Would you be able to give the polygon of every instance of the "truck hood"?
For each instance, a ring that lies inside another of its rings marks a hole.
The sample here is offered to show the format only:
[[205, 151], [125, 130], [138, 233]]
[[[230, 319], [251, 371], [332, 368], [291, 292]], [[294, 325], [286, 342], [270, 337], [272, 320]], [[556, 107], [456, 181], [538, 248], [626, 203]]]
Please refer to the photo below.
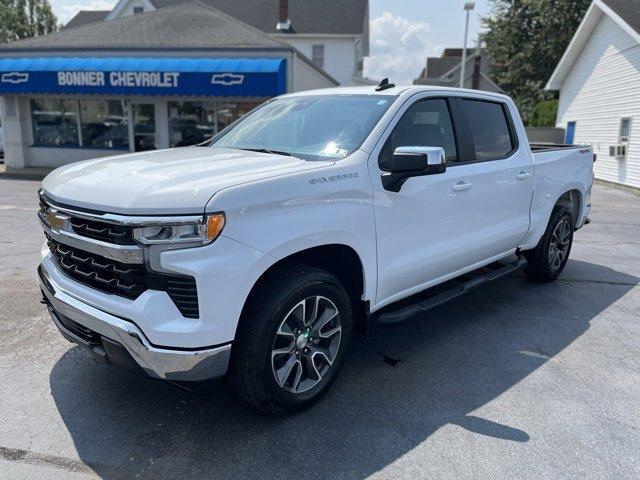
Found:
[[332, 166], [332, 161], [308, 161], [294, 157], [218, 147], [187, 147], [122, 155], [75, 163], [56, 169], [43, 180], [43, 190], [48, 197], [61, 204], [114, 213], [143, 215], [164, 214], [189, 214], [202, 212], [209, 199], [218, 191], [231, 186], [281, 175]]

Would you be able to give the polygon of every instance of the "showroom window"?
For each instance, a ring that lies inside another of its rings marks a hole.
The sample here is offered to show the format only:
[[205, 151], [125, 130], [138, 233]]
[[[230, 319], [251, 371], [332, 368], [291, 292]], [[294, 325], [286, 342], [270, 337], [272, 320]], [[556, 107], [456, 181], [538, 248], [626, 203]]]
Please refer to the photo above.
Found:
[[217, 102], [217, 131], [220, 131], [262, 103], [263, 102]]
[[129, 150], [129, 141], [127, 113], [124, 101], [120, 100], [80, 100], [80, 113], [82, 140], [82, 146], [89, 148], [102, 149], [112, 149]]
[[54, 146], [58, 147], [75, 146], [79, 146], [77, 101], [73, 100], [59, 99], [32, 99], [31, 106], [34, 144], [40, 146]]
[[129, 150], [128, 116], [125, 102], [120, 100], [83, 99], [79, 100], [48, 98], [46, 99], [31, 99], [31, 109], [33, 132], [33, 143], [37, 146], [60, 147], [81, 147], [99, 149]]
[[215, 119], [215, 108], [213, 102], [195, 102], [188, 101], [184, 102], [168, 102], [169, 122], [169, 139], [170, 147], [177, 147], [195, 145], [204, 141], [211, 137], [216, 133]]
[[169, 101], [168, 105], [169, 127], [169, 139], [170, 147], [177, 147], [195, 145], [209, 139], [218, 132], [260, 104], [253, 102], [214, 102], [192, 101]]

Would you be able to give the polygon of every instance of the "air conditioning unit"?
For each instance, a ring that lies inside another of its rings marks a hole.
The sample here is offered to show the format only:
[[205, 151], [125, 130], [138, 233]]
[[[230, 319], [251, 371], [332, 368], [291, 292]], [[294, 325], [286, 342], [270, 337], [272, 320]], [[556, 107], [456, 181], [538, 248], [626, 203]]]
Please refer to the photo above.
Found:
[[626, 143], [622, 143], [617, 145], [617, 155], [616, 155], [618, 159], [626, 159], [627, 145]]
[[626, 159], [627, 148], [627, 144], [626, 142], [624, 143], [620, 143], [614, 146], [610, 146], [609, 149], [609, 155], [610, 157], [614, 157], [619, 160], [623, 160]]

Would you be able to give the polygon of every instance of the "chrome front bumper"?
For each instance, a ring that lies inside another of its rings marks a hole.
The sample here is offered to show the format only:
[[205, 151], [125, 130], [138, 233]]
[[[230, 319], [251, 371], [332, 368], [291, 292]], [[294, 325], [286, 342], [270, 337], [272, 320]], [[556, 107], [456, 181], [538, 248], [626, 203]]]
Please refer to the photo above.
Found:
[[[51, 279], [42, 264], [38, 269], [41, 289], [44, 295], [51, 316], [56, 326], [67, 339], [98, 354], [105, 353], [107, 345], [102, 344], [102, 339], [123, 347], [134, 362], [150, 377], [176, 382], [199, 382], [222, 376], [226, 373], [230, 356], [231, 344], [198, 350], [187, 350], [153, 346], [138, 327], [133, 323], [105, 312], [85, 303], [64, 290]], [[94, 333], [101, 339], [100, 342], [88, 341], [64, 326], [61, 319], [65, 317]], [[108, 353], [104, 356], [108, 359]]]

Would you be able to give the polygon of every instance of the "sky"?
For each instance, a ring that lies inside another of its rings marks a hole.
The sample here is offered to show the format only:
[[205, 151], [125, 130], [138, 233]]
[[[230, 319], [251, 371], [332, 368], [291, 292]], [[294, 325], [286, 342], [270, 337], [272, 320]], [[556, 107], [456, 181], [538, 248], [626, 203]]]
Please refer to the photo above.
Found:
[[[461, 47], [463, 43], [465, 14], [463, 8], [464, 0], [370, 0], [370, 57], [365, 60], [365, 75], [376, 80], [387, 76], [394, 82], [401, 84], [411, 83], [414, 78], [418, 76], [425, 63], [428, 56], [439, 56], [445, 47]], [[104, 10], [112, 8], [117, 0], [50, 0], [54, 12], [61, 23], [65, 23], [80, 10]], [[474, 45], [480, 26], [480, 17], [489, 13], [488, 0], [478, 0], [470, 16], [469, 33], [469, 46]]]

